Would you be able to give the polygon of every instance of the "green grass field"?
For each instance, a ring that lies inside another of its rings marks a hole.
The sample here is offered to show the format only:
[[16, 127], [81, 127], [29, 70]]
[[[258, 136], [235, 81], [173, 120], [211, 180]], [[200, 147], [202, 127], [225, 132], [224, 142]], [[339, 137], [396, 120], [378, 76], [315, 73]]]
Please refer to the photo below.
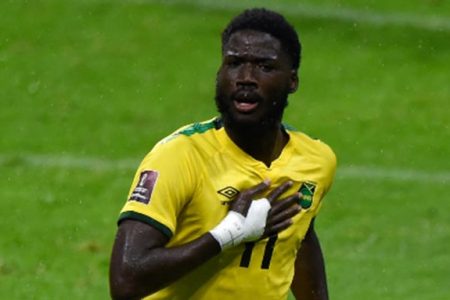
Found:
[[[7, 1], [0, 1], [0, 194], [0, 299], [108, 299], [107, 273], [110, 251], [116, 228], [116, 217], [125, 200], [136, 165], [156, 141], [184, 124], [209, 118], [216, 114], [213, 102], [215, 75], [220, 59], [219, 34], [230, 18], [243, 8], [255, 5], [255, 1], [149, 1], [63, 0]], [[339, 159], [337, 178], [316, 222], [326, 259], [330, 294], [333, 300], [384, 299], [450, 300], [450, 198], [447, 190], [450, 184], [450, 3], [443, 0], [362, 1], [312, 0], [291, 1], [258, 1], [257, 6], [273, 7], [286, 14], [299, 31], [304, 46], [300, 90], [291, 98], [285, 119], [287, 123], [325, 141], [333, 147]]]

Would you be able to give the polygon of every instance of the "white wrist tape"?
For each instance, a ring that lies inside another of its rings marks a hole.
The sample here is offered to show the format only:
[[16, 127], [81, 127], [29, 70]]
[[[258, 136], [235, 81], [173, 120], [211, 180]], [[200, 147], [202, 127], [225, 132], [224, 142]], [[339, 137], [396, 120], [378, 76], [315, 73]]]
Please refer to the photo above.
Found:
[[241, 214], [234, 211], [229, 211], [225, 218], [213, 229], [209, 233], [217, 240], [220, 245], [222, 250], [224, 250], [239, 244], [241, 243], [244, 236], [244, 227], [245, 217]]
[[217, 240], [220, 245], [222, 250], [224, 250], [237, 245], [244, 241], [246, 242], [258, 240], [262, 236], [264, 232], [268, 213], [271, 207], [270, 202], [265, 198], [252, 201], [246, 218], [241, 214], [234, 211], [229, 211], [225, 218], [213, 229], [209, 233]]
[[265, 198], [260, 199], [252, 201], [251, 205], [248, 212], [244, 225], [244, 237], [243, 241], [245, 242], [258, 240], [263, 234], [265, 229], [267, 217], [269, 211], [271, 207], [270, 202]]

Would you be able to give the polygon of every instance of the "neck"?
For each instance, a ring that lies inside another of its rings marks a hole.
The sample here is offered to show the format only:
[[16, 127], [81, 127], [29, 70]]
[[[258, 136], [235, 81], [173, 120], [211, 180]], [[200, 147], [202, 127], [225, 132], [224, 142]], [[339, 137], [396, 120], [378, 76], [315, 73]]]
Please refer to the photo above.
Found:
[[285, 145], [287, 144], [289, 137], [279, 123], [272, 128], [259, 131], [251, 130], [244, 130], [231, 127], [224, 123], [225, 130], [231, 139], [238, 147], [257, 160], [262, 161], [268, 168], [274, 160], [279, 157]]

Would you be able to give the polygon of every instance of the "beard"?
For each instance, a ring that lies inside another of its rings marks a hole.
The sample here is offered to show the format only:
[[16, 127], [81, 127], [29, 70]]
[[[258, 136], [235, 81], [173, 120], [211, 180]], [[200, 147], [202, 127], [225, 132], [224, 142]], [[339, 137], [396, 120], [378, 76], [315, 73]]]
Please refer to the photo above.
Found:
[[264, 102], [264, 100], [258, 95], [253, 96], [258, 100], [259, 105], [271, 106], [265, 108], [265, 113], [261, 115], [258, 119], [250, 119], [244, 120], [240, 119], [237, 113], [232, 110], [233, 101], [236, 97], [235, 94], [227, 95], [224, 93], [222, 88], [218, 85], [216, 85], [216, 91], [215, 100], [217, 109], [221, 116], [225, 126], [241, 134], [245, 134], [256, 135], [264, 133], [269, 130], [278, 129], [282, 119], [284, 111], [288, 104], [288, 92], [279, 95], [269, 104]]

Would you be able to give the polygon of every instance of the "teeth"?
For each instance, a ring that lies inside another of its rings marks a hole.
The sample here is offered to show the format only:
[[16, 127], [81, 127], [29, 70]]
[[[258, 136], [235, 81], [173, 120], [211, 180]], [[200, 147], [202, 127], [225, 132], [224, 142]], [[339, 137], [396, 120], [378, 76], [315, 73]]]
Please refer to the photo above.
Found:
[[236, 101], [240, 103], [256, 103], [257, 101], [252, 100], [248, 99], [237, 99]]

